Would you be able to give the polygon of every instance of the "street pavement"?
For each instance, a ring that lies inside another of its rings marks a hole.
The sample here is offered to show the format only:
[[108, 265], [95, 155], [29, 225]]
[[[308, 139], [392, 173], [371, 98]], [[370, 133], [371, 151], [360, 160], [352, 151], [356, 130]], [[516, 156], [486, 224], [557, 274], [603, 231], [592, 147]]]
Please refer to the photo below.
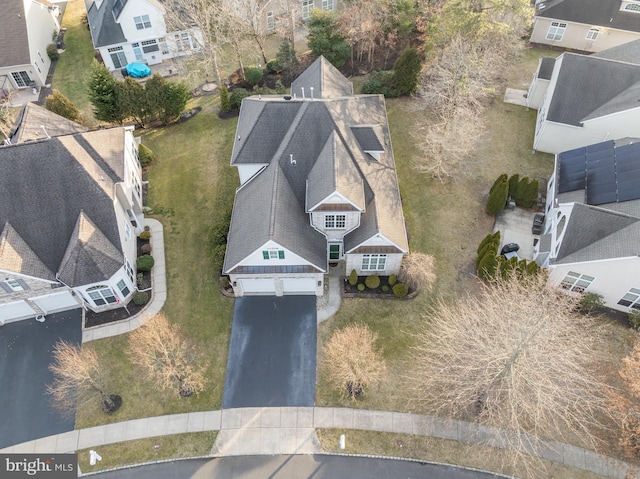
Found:
[[281, 455], [277, 456], [250, 456], [217, 458], [212, 460], [204, 459], [168, 462], [103, 473], [99, 475], [100, 479], [265, 479], [338, 479], [342, 478], [357, 479], [414, 479], [493, 479], [505, 477], [486, 472], [460, 468], [454, 466], [399, 460], [350, 456], [322, 455]]

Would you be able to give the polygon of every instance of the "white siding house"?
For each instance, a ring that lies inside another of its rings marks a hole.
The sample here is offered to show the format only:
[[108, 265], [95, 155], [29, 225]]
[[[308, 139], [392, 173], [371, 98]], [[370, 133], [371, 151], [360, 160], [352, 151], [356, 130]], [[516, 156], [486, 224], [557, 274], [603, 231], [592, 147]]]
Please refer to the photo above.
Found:
[[243, 100], [230, 164], [239, 168], [241, 185], [236, 192], [223, 271], [228, 274], [236, 295], [259, 294], [323, 294], [324, 277], [330, 266], [344, 262], [348, 271], [355, 270], [361, 275], [388, 275], [398, 272], [403, 256], [408, 253], [408, 243], [383, 97], [379, 95], [353, 95], [352, 84], [322, 56], [292, 83], [292, 95], [252, 97]]

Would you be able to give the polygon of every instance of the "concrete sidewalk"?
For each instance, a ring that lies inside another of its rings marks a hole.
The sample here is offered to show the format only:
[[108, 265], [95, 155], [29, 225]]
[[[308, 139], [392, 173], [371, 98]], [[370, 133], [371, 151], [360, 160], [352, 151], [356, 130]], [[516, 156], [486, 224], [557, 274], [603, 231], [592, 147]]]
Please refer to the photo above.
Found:
[[128, 319], [109, 324], [102, 325], [83, 329], [82, 342], [88, 342], [94, 340], [101, 339], [127, 333], [142, 326], [160, 312], [167, 298], [166, 272], [163, 227], [161, 223], [155, 219], [145, 218], [145, 225], [150, 227], [151, 234], [150, 243], [152, 247], [152, 253], [154, 260], [154, 266], [151, 271], [152, 275], [151, 279], [152, 285], [151, 297], [147, 306], [136, 315]]
[[[249, 408], [218, 410], [139, 419], [74, 431], [44, 438], [2, 449], [0, 453], [66, 453], [103, 445], [151, 437], [192, 432], [220, 431], [211, 452], [212, 456], [297, 454], [309, 454], [322, 452], [314, 430], [321, 428], [332, 428], [365, 430], [425, 436], [479, 444], [499, 444], [499, 430], [468, 422], [404, 413], [341, 408], [294, 408]], [[598, 454], [592, 451], [561, 443], [550, 442], [538, 453], [544, 459], [613, 479], [622, 479], [634, 476], [634, 468], [625, 462]]]

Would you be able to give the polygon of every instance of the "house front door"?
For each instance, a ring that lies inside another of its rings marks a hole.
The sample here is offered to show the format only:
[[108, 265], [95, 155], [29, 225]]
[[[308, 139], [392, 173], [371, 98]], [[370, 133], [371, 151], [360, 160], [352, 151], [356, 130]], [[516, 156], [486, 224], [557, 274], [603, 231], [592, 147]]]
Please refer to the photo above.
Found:
[[329, 246], [329, 260], [332, 261], [339, 261], [341, 258], [341, 245], [338, 243], [330, 243]]

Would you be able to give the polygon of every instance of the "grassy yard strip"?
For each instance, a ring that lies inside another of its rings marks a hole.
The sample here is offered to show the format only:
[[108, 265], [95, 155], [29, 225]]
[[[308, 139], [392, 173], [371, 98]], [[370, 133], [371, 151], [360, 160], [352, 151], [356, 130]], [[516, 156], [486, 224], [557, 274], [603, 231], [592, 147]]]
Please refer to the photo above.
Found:
[[92, 467], [89, 462], [89, 453], [90, 449], [78, 450], [78, 459], [80, 468], [83, 473], [97, 472], [112, 468], [176, 458], [184, 458], [204, 456], [209, 454], [217, 435], [217, 431], [208, 431], [210, 432], [190, 433], [157, 437], [111, 444], [93, 448], [102, 456], [102, 460]]
[[63, 18], [62, 27], [67, 29], [64, 38], [66, 49], [57, 62], [52, 82], [53, 87], [59, 90], [79, 108], [88, 126], [92, 126], [95, 122], [89, 101], [87, 88], [86, 84], [90, 70], [90, 64], [94, 56], [94, 50], [89, 29], [82, 19], [86, 12], [83, 0], [71, 0], [67, 5]]
[[107, 416], [101, 412], [96, 404], [89, 404], [79, 409], [76, 420], [76, 427], [81, 428], [138, 418], [196, 411], [220, 409], [234, 302], [220, 293], [218, 282], [219, 272], [209, 259], [207, 253], [207, 235], [210, 227], [224, 218], [225, 212], [231, 208], [234, 190], [238, 182], [236, 170], [228, 167], [236, 119], [220, 120], [217, 116], [215, 106], [217, 100], [215, 96], [204, 96], [191, 103], [189, 107], [201, 106], [203, 110], [187, 122], [143, 133], [142, 141], [156, 153], [157, 159], [148, 170], [149, 187], [148, 204], [154, 211], [150, 215], [163, 222], [164, 230], [168, 295], [163, 311], [171, 322], [178, 324], [183, 332], [200, 350], [206, 359], [207, 375], [210, 379], [207, 389], [197, 397], [180, 398], [176, 391], [158, 392], [148, 378], [141, 377], [140, 371], [132, 365], [125, 353], [128, 346], [128, 334], [90, 343], [84, 347], [94, 347], [109, 370], [114, 392], [123, 396], [123, 406], [114, 414]]
[[[496, 459], [500, 452], [491, 450], [487, 447], [448, 440], [414, 435], [339, 429], [318, 429], [317, 434], [324, 452], [355, 454], [375, 455], [404, 458], [456, 465], [521, 477], [525, 471], [519, 466], [513, 467], [502, 467]], [[551, 477], [555, 479], [602, 479], [600, 475], [567, 467], [563, 465], [543, 460], [544, 472], [544, 477]], [[339, 446], [339, 437], [345, 435], [345, 449], [341, 450]]]

